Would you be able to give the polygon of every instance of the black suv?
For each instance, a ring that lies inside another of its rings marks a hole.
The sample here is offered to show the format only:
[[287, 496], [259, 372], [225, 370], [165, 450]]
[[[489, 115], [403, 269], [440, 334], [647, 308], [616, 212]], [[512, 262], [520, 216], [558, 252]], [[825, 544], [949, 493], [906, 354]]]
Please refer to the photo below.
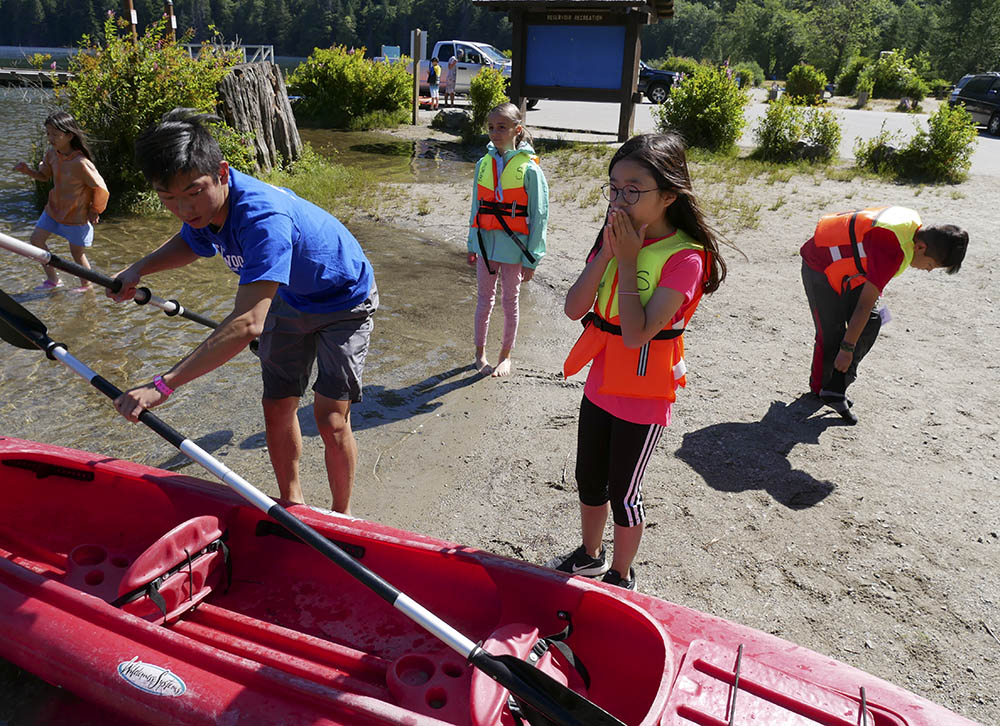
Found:
[[972, 75], [956, 93], [953, 92], [948, 103], [953, 106], [960, 103], [964, 105], [976, 124], [986, 126], [989, 133], [996, 136], [1000, 136], [1000, 73], [992, 72]]
[[654, 69], [640, 61], [639, 77], [637, 91], [643, 94], [650, 102], [658, 104], [663, 103], [666, 99], [679, 74], [677, 72]]

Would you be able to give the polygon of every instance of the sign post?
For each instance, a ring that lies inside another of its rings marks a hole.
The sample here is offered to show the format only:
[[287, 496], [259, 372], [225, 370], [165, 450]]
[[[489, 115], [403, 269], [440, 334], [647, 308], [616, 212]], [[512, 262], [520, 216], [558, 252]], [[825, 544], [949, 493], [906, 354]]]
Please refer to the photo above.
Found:
[[176, 32], [177, 24], [176, 17], [174, 13], [173, 0], [165, 0], [165, 16], [167, 17], [168, 23], [167, 31], [171, 40], [176, 40]]
[[420, 100], [419, 91], [419, 63], [422, 58], [423, 52], [426, 46], [426, 38], [420, 28], [411, 31], [411, 51], [413, 75], [413, 94], [412, 117], [412, 125], [416, 125], [418, 121], [418, 112]]

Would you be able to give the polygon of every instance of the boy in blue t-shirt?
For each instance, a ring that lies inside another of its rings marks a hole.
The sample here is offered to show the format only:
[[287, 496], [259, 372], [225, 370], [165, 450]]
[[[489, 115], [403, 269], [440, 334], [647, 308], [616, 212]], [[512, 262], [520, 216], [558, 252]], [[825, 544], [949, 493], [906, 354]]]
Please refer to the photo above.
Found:
[[119, 301], [133, 298], [142, 276], [187, 265], [198, 258], [219, 255], [240, 279], [233, 310], [193, 352], [148, 384], [131, 389], [115, 401], [116, 410], [130, 420], [165, 401], [176, 388], [221, 366], [259, 336], [267, 446], [282, 498], [295, 502], [304, 502], [298, 474], [302, 443], [296, 412], [307, 385], [314, 360], [318, 362], [314, 407], [318, 429], [326, 449], [326, 463], [334, 510], [348, 514], [358, 451], [349, 420], [351, 402], [361, 401], [362, 375], [378, 298], [372, 267], [354, 236], [332, 215], [285, 189], [275, 187], [230, 168], [203, 123], [215, 118], [189, 109], [175, 109], [135, 140], [136, 161], [167, 209], [183, 222], [181, 230], [165, 243], [118, 274], [122, 291], [110, 296]]

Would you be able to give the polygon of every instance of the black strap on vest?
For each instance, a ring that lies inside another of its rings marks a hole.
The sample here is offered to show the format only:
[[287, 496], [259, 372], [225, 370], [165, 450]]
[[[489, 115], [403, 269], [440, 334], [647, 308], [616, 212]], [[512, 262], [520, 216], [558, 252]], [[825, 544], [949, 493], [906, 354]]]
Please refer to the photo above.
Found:
[[[585, 328], [591, 324], [603, 331], [611, 334], [621, 336], [622, 332], [621, 327], [605, 320], [592, 311], [590, 311], [582, 318], [581, 322]], [[652, 337], [651, 340], [666, 340], [678, 338], [685, 332], [686, 328], [677, 329], [663, 330]]]
[[481, 255], [490, 275], [497, 274], [490, 267], [479, 223], [480, 214], [485, 213], [495, 216], [502, 228], [521, 251], [530, 264], [534, 264], [537, 260], [511, 229], [504, 216], [528, 218], [528, 209], [526, 205], [520, 205], [514, 202], [509, 205], [494, 201], [481, 201], [477, 209], [476, 220], [477, 236]]
[[[543, 655], [551, 648], [557, 649], [571, 666], [577, 671], [585, 685], [589, 689], [591, 682], [588, 670], [565, 641], [573, 631], [570, 613], [563, 611], [558, 611], [558, 617], [567, 622], [567, 626], [560, 632], [537, 641], [533, 646], [527, 657], [528, 662], [537, 667]], [[507, 705], [516, 726], [522, 726], [526, 723], [532, 726], [551, 726], [550, 721], [529, 707], [521, 703], [513, 695], [508, 694]]]
[[[861, 210], [857, 210], [852, 213], [849, 224], [849, 238], [857, 270], [857, 274], [843, 278], [841, 286], [841, 295], [848, 291], [850, 283], [856, 278], [861, 277], [867, 279], [867, 274], [861, 260], [859, 245], [855, 225], [856, 220]], [[873, 228], [880, 217], [887, 207], [879, 211], [873, 219], [871, 224]]]

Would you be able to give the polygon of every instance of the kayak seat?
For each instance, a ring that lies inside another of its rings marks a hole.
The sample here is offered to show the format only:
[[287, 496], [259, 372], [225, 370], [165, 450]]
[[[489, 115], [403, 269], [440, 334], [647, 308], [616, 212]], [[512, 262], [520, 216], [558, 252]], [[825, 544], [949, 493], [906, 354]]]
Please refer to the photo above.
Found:
[[231, 578], [231, 566], [229, 550], [225, 543], [226, 531], [217, 516], [203, 515], [186, 521], [166, 533], [139, 555], [122, 575], [113, 604], [126, 612], [160, 624], [168, 624], [175, 621], [185, 612], [198, 605], [224, 580], [227, 588]]
[[467, 699], [471, 667], [457, 654], [451, 651], [428, 653], [407, 653], [394, 660], [386, 672], [386, 684], [397, 705], [414, 712], [433, 717], [447, 723], [464, 726], [469, 723]]
[[[480, 646], [492, 655], [511, 655], [531, 663], [561, 684], [586, 697], [589, 691], [584, 680], [585, 669], [571, 663], [563, 649], [543, 646], [562, 641], [569, 631], [547, 638], [541, 638], [536, 627], [522, 623], [509, 623], [495, 630]], [[518, 713], [519, 705], [511, 701], [508, 690], [477, 669], [472, 672], [469, 697], [471, 726], [521, 726], [527, 724], [527, 719]]]

